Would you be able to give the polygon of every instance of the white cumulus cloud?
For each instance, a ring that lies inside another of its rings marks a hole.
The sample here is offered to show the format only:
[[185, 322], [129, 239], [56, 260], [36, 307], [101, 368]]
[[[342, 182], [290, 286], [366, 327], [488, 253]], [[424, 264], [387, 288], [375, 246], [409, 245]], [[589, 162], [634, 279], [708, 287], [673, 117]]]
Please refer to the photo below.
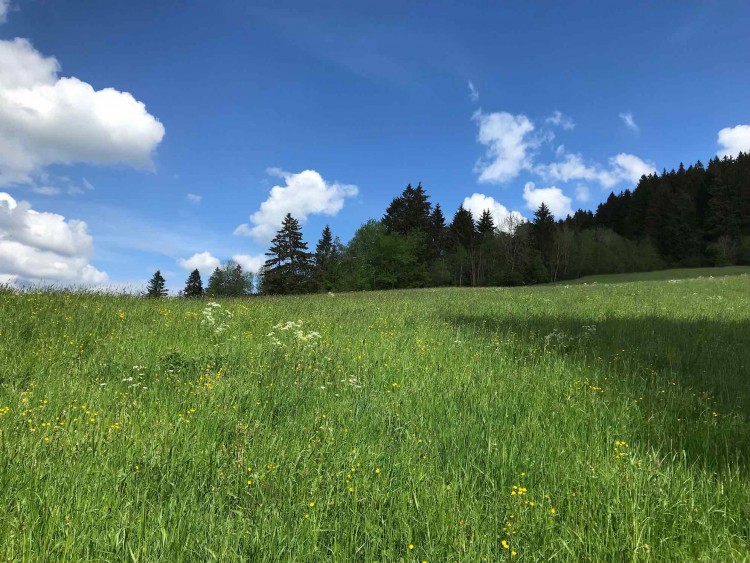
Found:
[[265, 262], [267, 258], [264, 254], [252, 255], [236, 254], [232, 256], [232, 260], [234, 261], [242, 267], [244, 271], [255, 273], [258, 273]]
[[503, 205], [496, 201], [493, 197], [478, 193], [474, 193], [470, 197], [466, 197], [463, 201], [462, 206], [466, 209], [470, 211], [476, 220], [480, 217], [485, 210], [489, 210], [492, 215], [496, 227], [502, 230], [506, 230], [509, 224], [508, 217], [512, 215], [514, 225], [526, 220], [524, 216], [518, 211], [510, 211]]
[[624, 112], [619, 114], [619, 116], [623, 121], [626, 126], [633, 131], [637, 132], [641, 131], [640, 130], [639, 126], [635, 123], [632, 112]]
[[554, 186], [546, 188], [536, 188], [534, 182], [527, 182], [524, 187], [523, 196], [529, 210], [536, 211], [542, 203], [546, 204], [552, 214], [558, 219], [564, 219], [566, 216], [574, 214], [571, 206], [572, 200], [563, 193], [561, 189]]
[[531, 151], [539, 144], [531, 135], [535, 125], [524, 115], [515, 115], [505, 112], [498, 112], [486, 114], [479, 111], [474, 114], [473, 119], [479, 123], [478, 141], [487, 147], [485, 158], [476, 163], [475, 171], [479, 173], [479, 183], [503, 183], [514, 179], [521, 171], [531, 166]]
[[729, 128], [724, 128], [719, 131], [717, 140], [720, 146], [717, 155], [721, 157], [726, 156], [736, 156], [740, 152], [750, 152], [750, 125], [739, 125]]
[[575, 128], [575, 122], [568, 116], [564, 114], [558, 110], [555, 110], [552, 115], [545, 120], [546, 122], [559, 127], [566, 130], [571, 130]]
[[145, 105], [128, 93], [109, 88], [96, 90], [89, 84], [74, 77], [59, 77], [60, 65], [54, 57], [45, 57], [35, 49], [27, 39], [16, 38], [12, 40], [0, 40], [0, 185], [19, 183], [32, 183], [35, 175], [41, 173], [49, 165], [81, 162], [100, 165], [123, 164], [142, 169], [153, 168], [152, 154], [164, 135], [164, 127], [157, 119], [146, 111]]
[[249, 224], [241, 224], [234, 231], [234, 235], [253, 236], [258, 242], [265, 243], [270, 241], [281, 226], [284, 216], [289, 213], [301, 222], [305, 221], [310, 214], [335, 215], [343, 208], [346, 198], [357, 196], [358, 188], [354, 185], [326, 182], [320, 174], [314, 170], [305, 170], [299, 173], [290, 173], [272, 167], [267, 173], [284, 179], [284, 185], [273, 186], [267, 199], [261, 204], [260, 209], [251, 215]]
[[67, 220], [62, 215], [45, 212], [38, 212], [32, 209], [29, 203], [23, 201], [18, 202], [6, 192], [0, 192], [0, 277], [4, 279], [18, 279], [53, 281], [68, 283], [99, 284], [107, 282], [108, 276], [88, 263], [93, 255], [93, 243], [85, 222], [76, 220]]
[[185, 270], [190, 272], [197, 269], [205, 275], [210, 273], [220, 265], [220, 260], [212, 255], [210, 252], [201, 252], [193, 255], [186, 259], [179, 259], [178, 264]]
[[200, 204], [202, 201], [202, 197], [203, 196], [195, 194], [189, 193], [186, 195], [186, 199], [189, 203], [194, 204]]
[[625, 180], [635, 184], [640, 180], [641, 176], [657, 172], [653, 163], [647, 162], [634, 155], [624, 153], [620, 153], [610, 159], [610, 163], [612, 171], [620, 180]]

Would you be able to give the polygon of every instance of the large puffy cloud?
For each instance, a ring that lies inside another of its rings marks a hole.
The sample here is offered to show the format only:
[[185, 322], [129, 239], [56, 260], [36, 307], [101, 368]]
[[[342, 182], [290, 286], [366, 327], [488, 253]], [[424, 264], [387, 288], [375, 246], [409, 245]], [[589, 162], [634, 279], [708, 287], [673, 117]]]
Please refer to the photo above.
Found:
[[514, 226], [526, 220], [519, 211], [511, 211], [491, 197], [483, 194], [475, 193], [468, 197], [466, 197], [461, 205], [471, 212], [475, 219], [479, 218], [485, 210], [489, 210], [495, 223], [496, 227], [506, 232], [512, 230]]
[[15, 183], [31, 183], [34, 175], [40, 173], [48, 165], [81, 162], [96, 164], [124, 164], [143, 169], [152, 168], [152, 153], [164, 136], [164, 127], [156, 118], [147, 112], [144, 104], [136, 100], [131, 94], [110, 88], [96, 90], [90, 85], [74, 77], [59, 78], [60, 65], [54, 57], [45, 57], [35, 49], [27, 39], [0, 40], [0, 186]]
[[358, 192], [357, 186], [338, 183], [327, 183], [316, 170], [307, 170], [294, 174], [273, 168], [268, 170], [269, 174], [280, 177], [284, 180], [284, 184], [272, 187], [269, 197], [262, 203], [259, 210], [250, 216], [250, 224], [241, 224], [235, 229], [234, 234], [254, 237], [258, 241], [264, 243], [272, 239], [281, 226], [284, 217], [288, 212], [303, 223], [310, 214], [335, 215], [342, 209], [346, 198], [356, 196]]
[[527, 208], [531, 210], [536, 211], [543, 202], [557, 219], [562, 219], [569, 215], [573, 214], [571, 206], [572, 200], [562, 192], [562, 190], [554, 186], [546, 188], [536, 188], [533, 182], [527, 182], [524, 187], [523, 196], [527, 204]]
[[505, 112], [498, 112], [486, 114], [477, 111], [472, 118], [479, 124], [478, 141], [487, 147], [485, 158], [477, 162], [475, 169], [479, 174], [479, 182], [486, 183], [502, 183], [514, 179], [522, 170], [531, 166], [531, 151], [539, 144], [532, 136], [534, 125], [525, 115], [515, 115]]
[[212, 271], [220, 265], [220, 260], [214, 256], [209, 252], [200, 252], [202, 253], [197, 253], [186, 259], [179, 259], [178, 264], [187, 271], [192, 271], [197, 269], [204, 274]]
[[67, 220], [61, 215], [33, 210], [27, 202], [18, 202], [7, 193], [0, 192], [0, 276], [4, 279], [20, 279], [57, 281], [69, 283], [101, 284], [107, 281], [107, 275], [89, 264], [93, 251], [92, 239], [88, 233], [86, 223], [75, 220]]
[[738, 125], [731, 128], [724, 128], [719, 131], [717, 140], [720, 146], [717, 156], [736, 156], [740, 152], [750, 152], [750, 125]]

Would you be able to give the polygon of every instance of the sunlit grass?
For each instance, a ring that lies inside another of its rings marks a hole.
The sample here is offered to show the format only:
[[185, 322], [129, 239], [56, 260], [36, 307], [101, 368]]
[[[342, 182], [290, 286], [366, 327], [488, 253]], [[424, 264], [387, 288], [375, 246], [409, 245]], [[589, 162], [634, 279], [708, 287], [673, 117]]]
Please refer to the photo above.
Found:
[[516, 289], [452, 289], [220, 301], [220, 307], [206, 307], [208, 302], [67, 294], [0, 294], [0, 557], [12, 560], [236, 560], [499, 561], [740, 560], [750, 559], [750, 278], [738, 276], [683, 281]]

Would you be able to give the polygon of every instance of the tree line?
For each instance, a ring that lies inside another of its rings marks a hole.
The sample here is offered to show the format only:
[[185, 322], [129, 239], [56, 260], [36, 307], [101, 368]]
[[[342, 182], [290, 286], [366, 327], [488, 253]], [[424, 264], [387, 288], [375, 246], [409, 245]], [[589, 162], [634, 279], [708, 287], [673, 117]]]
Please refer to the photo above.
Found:
[[[253, 276], [231, 261], [214, 270], [204, 291], [198, 270], [192, 271], [181, 294], [187, 297], [247, 295], [254, 292], [269, 295], [447, 286], [512, 286], [557, 281], [595, 274], [635, 272], [677, 267], [750, 264], [750, 154], [741, 153], [736, 157], [712, 158], [706, 167], [699, 161], [690, 167], [642, 176], [635, 189], [611, 194], [594, 212], [582, 210], [556, 222], [545, 203], [538, 208], [529, 222], [512, 215], [496, 219], [488, 209], [477, 217], [461, 205], [448, 222], [439, 204], [432, 205], [424, 187], [408, 185], [388, 206], [382, 218], [365, 222], [345, 246], [326, 225], [313, 253], [308, 250], [298, 221], [288, 213], [270, 246], [266, 261], [257, 276], [257, 287], [253, 286]], [[166, 295], [159, 271], [149, 284], [148, 295]]]

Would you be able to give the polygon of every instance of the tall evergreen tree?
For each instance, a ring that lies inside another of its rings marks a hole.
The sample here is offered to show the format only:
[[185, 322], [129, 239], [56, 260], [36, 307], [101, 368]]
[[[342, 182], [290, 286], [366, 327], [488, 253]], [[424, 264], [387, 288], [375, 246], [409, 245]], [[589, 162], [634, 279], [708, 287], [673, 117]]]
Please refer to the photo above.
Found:
[[543, 263], [549, 273], [552, 271], [552, 266], [554, 250], [554, 241], [555, 225], [554, 218], [545, 203], [542, 203], [534, 214], [534, 218], [532, 222], [532, 230], [534, 241], [534, 245], [541, 255]]
[[326, 225], [317, 244], [314, 256], [315, 276], [315, 283], [318, 290], [331, 291], [338, 288], [340, 280], [341, 244], [337, 239], [334, 241], [330, 226]]
[[149, 282], [147, 288], [147, 296], [151, 298], [160, 298], [166, 296], [168, 292], [165, 286], [165, 280], [161, 274], [159, 270], [157, 270], [152, 277]]
[[183, 292], [183, 297], [194, 298], [199, 298], [203, 296], [204, 292], [202, 281], [199, 270], [195, 268], [190, 274], [186, 282]]
[[209, 279], [205, 294], [209, 297], [222, 297], [224, 289], [224, 273], [220, 267], [216, 267]]
[[425, 234], [429, 233], [431, 206], [429, 198], [420, 183], [415, 189], [409, 184], [400, 196], [393, 199], [387, 210], [381, 222], [387, 232], [406, 235], [418, 229]]
[[264, 267], [262, 285], [264, 293], [271, 294], [287, 294], [304, 293], [313, 289], [312, 279], [313, 267], [312, 256], [307, 250], [307, 245], [303, 240], [299, 222], [288, 212], [283, 221], [282, 226], [272, 241]]
[[485, 209], [479, 219], [477, 223], [477, 232], [481, 240], [484, 240], [493, 235], [495, 231], [496, 227], [494, 220], [491, 213], [489, 209]]
[[458, 285], [463, 285], [467, 282], [472, 286], [477, 285], [478, 277], [478, 267], [476, 251], [477, 235], [474, 219], [472, 213], [461, 205], [454, 215], [449, 231], [451, 244], [457, 267], [457, 275]]

